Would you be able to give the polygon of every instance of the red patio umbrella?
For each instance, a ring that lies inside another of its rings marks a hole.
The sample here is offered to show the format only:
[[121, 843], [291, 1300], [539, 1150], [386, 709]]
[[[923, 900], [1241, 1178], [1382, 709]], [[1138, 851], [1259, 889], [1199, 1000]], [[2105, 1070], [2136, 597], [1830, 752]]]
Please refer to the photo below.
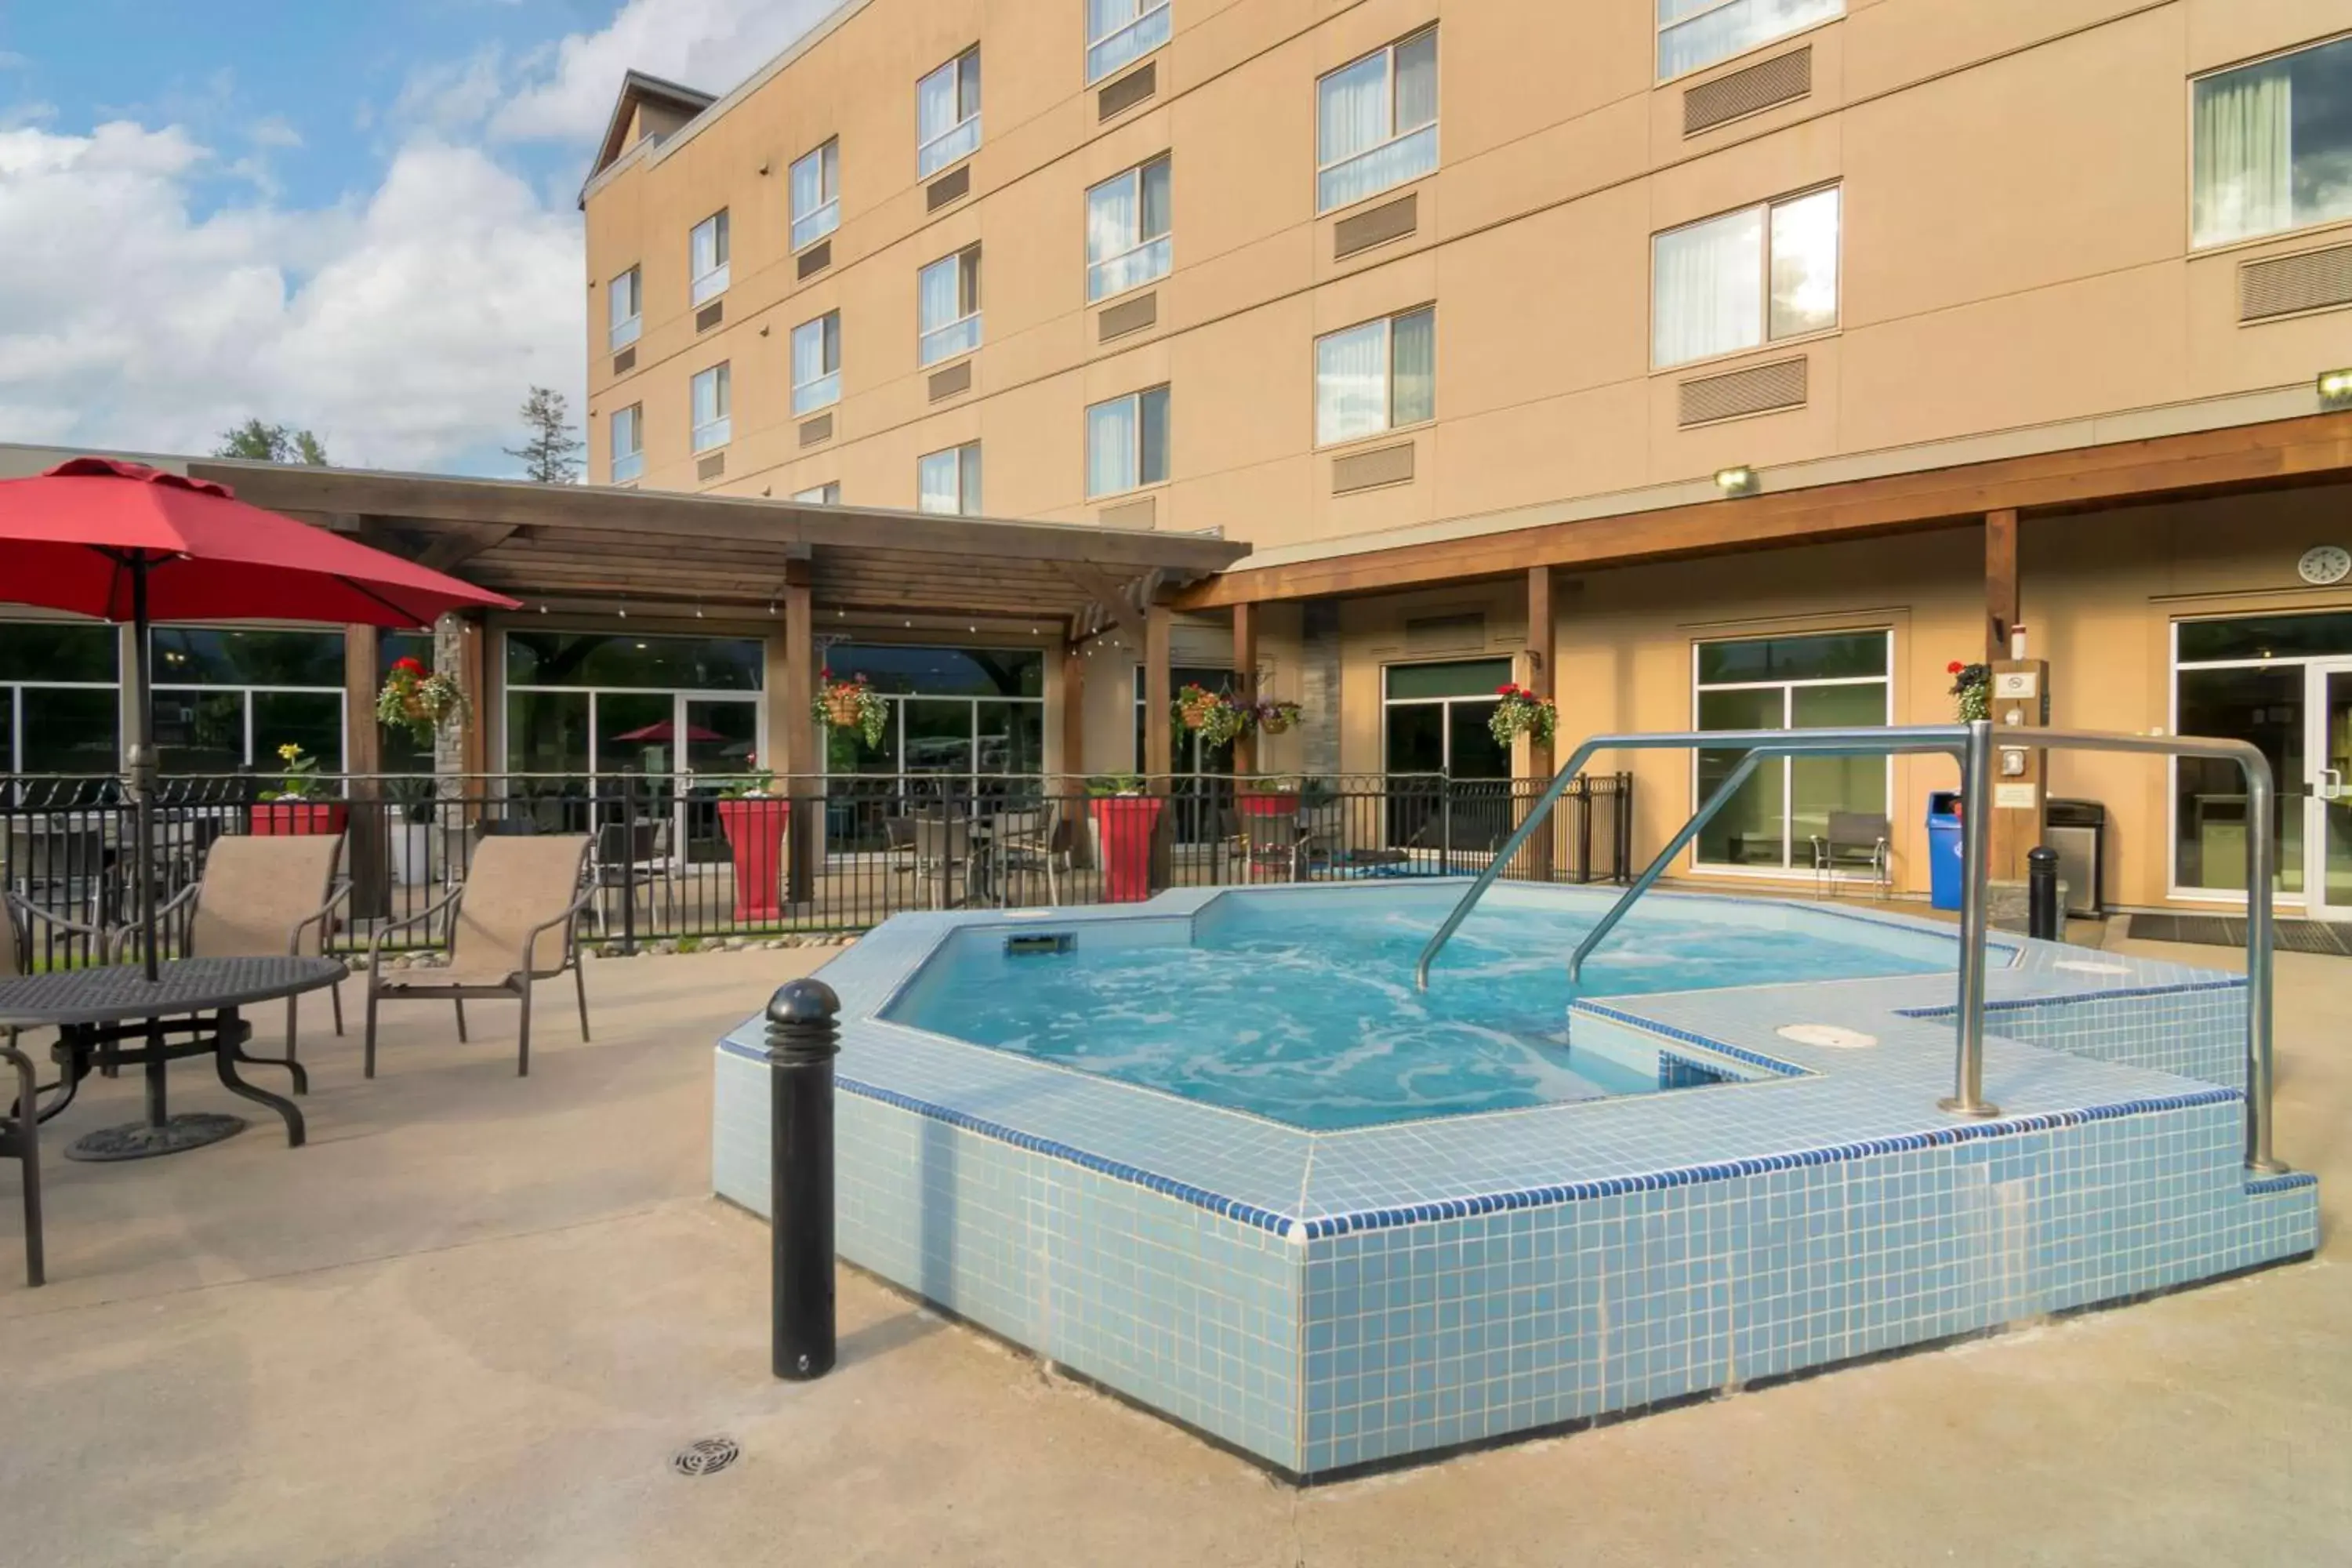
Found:
[[[656, 744], [673, 743], [677, 738], [674, 721], [666, 720], [612, 738], [617, 742]], [[688, 723], [685, 736], [689, 742], [700, 742], [724, 740], [724, 736], [703, 726]]]
[[136, 857], [142, 925], [151, 979], [155, 960], [152, 867], [149, 626], [155, 619], [304, 619], [394, 627], [423, 627], [453, 608], [518, 607], [514, 601], [240, 500], [224, 485], [105, 458], [71, 458], [35, 477], [0, 481], [0, 602], [36, 605], [135, 625], [139, 631], [131, 684], [132, 733], [126, 780], [139, 815]]

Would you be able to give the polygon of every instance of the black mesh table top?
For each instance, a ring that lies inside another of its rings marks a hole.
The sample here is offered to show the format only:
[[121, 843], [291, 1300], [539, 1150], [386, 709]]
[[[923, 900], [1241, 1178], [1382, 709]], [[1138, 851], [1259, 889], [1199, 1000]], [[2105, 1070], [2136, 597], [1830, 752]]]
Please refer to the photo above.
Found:
[[349, 973], [340, 961], [320, 957], [271, 956], [181, 960], [159, 964], [157, 980], [150, 984], [141, 964], [126, 964], [59, 971], [0, 980], [0, 1026], [23, 1028], [55, 1025], [98, 1024], [206, 1012], [277, 999], [331, 985]]

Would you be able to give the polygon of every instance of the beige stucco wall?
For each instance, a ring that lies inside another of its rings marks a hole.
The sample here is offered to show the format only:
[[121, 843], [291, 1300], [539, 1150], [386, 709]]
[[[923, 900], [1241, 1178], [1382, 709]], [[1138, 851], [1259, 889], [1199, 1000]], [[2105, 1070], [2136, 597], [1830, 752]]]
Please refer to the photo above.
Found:
[[[592, 473], [605, 473], [605, 416], [630, 402], [645, 406], [647, 485], [697, 489], [686, 426], [689, 374], [723, 358], [733, 365], [734, 437], [718, 489], [782, 495], [836, 479], [851, 502], [910, 506], [919, 453], [981, 439], [990, 513], [1084, 520], [1082, 416], [1088, 402], [1163, 382], [1172, 384], [1172, 479], [1160, 497], [1159, 527], [1213, 527], [1263, 545], [1348, 535], [1704, 475], [1732, 463], [1773, 465], [2294, 384], [2352, 358], [2352, 312], [2239, 326], [2234, 289], [2244, 259], [2344, 237], [2345, 225], [2193, 257], [2188, 252], [2188, 78], [2201, 70], [2352, 27], [2348, 0], [1850, 0], [1847, 17], [1804, 35], [1815, 53], [1811, 96], [1688, 140], [1680, 133], [1683, 91], [1796, 39], [1664, 86], [1653, 81], [1651, 0], [1528, 7], [1474, 0], [1178, 0], [1151, 102], [1104, 127], [1083, 78], [1082, 6], [1025, 0], [872, 0], [765, 82], [598, 181], [588, 198]], [[1650, 236], [1674, 225], [1830, 181], [1843, 186], [1843, 328], [1806, 342], [1812, 392], [1805, 408], [1685, 431], [1675, 425], [1679, 374], [1648, 366]], [[1342, 263], [1331, 259], [1333, 216], [1314, 214], [1314, 78], [1433, 18], [1440, 24], [1442, 167], [1418, 184], [1419, 231]], [[1311, 342], [1316, 333], [1432, 300], [1438, 306], [1438, 421], [1419, 432], [1412, 482], [1336, 499], [1312, 430]], [[1174, 274], [1159, 286], [1159, 326], [1103, 346], [1084, 298], [1084, 188], [1163, 150], [1174, 154]], [[932, 215], [915, 179], [914, 80], [975, 40], [983, 47], [985, 142], [971, 162], [973, 195]], [[985, 333], [971, 392], [933, 406], [916, 364], [916, 269], [975, 240], [982, 245]], [[787, 411], [790, 328], [834, 308], [843, 311], [845, 394], [831, 442], [804, 450]], [[840, 137], [844, 219], [830, 268], [802, 284], [787, 251], [786, 171], [793, 157]], [[687, 230], [719, 206], [730, 209], [733, 259], [723, 326], [697, 336], [687, 303]], [[646, 325], [634, 372], [615, 379], [604, 343], [604, 282], [633, 262], [644, 266]]]

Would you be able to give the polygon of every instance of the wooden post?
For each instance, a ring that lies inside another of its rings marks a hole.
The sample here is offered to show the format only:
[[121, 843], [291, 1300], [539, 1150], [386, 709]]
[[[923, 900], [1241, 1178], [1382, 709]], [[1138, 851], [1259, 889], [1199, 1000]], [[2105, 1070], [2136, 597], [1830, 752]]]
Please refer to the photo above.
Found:
[[1996, 663], [2009, 658], [2011, 654], [2010, 634], [2020, 620], [2021, 584], [2018, 564], [2018, 517], [2014, 509], [1990, 511], [1985, 517], [1986, 663]]
[[[1527, 572], [1526, 686], [1540, 697], [1556, 698], [1556, 608], [1551, 568], [1538, 564]], [[1549, 781], [1554, 767], [1552, 745], [1527, 735], [1515, 747], [1514, 773], [1521, 782], [1514, 785], [1517, 812], [1529, 808]], [[1536, 880], [1551, 879], [1560, 818], [1557, 816], [1529, 840], [1519, 872]]]
[[2021, 583], [2018, 556], [2018, 518], [2013, 509], [1988, 512], [1985, 524], [1986, 661], [1990, 669], [1990, 710], [1995, 731], [1993, 799], [1990, 803], [1989, 876], [1994, 883], [2023, 885], [2029, 869], [2025, 855], [2042, 841], [2046, 805], [2044, 750], [2018, 743], [2028, 738], [2017, 731], [2047, 727], [2050, 676], [2045, 663], [2011, 658], [2011, 637], [2021, 623]]
[[375, 715], [375, 698], [380, 680], [379, 632], [373, 626], [353, 625], [345, 626], [345, 706], [343, 772], [350, 776], [347, 795], [353, 805], [344, 858], [344, 871], [352, 883], [351, 911], [353, 915], [383, 915], [389, 909], [389, 852], [385, 812], [373, 804], [384, 796], [381, 783], [375, 776], [383, 771], [382, 731]]
[[793, 803], [787, 820], [786, 902], [803, 906], [813, 900], [824, 816], [824, 803], [813, 708], [818, 659], [814, 638], [812, 592], [803, 563], [792, 563], [782, 595], [784, 624], [782, 711], [772, 711], [771, 726], [782, 725], [782, 735], [771, 734], [771, 747], [780, 752], [779, 776], [788, 781], [785, 791]]
[[1060, 708], [1058, 718], [1059, 782], [1056, 787], [1074, 868], [1091, 865], [1087, 801], [1085, 733], [1086, 671], [1088, 662], [1084, 649], [1076, 644], [1076, 627], [1066, 628], [1059, 657]]
[[1168, 802], [1171, 795], [1173, 740], [1170, 710], [1173, 699], [1171, 673], [1172, 611], [1156, 603], [1145, 607], [1145, 689], [1142, 770], [1147, 778], [1147, 791], [1163, 803], [1152, 847], [1150, 881], [1154, 889], [1169, 885], [1172, 825]]
[[[1237, 693], [1245, 700], [1255, 701], [1263, 695], [1257, 685], [1257, 647], [1259, 618], [1255, 605], [1244, 602], [1234, 605], [1232, 615], [1232, 656]], [[1236, 778], [1247, 778], [1258, 773], [1262, 765], [1258, 751], [1258, 737], [1254, 730], [1245, 731], [1234, 741], [1232, 751], [1232, 772]]]

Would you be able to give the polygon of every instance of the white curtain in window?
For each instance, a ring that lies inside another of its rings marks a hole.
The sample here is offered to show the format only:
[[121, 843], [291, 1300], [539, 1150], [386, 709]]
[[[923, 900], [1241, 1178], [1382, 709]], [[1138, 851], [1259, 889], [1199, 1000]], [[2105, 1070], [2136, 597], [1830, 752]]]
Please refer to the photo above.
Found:
[[791, 173], [791, 209], [795, 220], [805, 217], [824, 202], [822, 160], [821, 153], [812, 153], [793, 163]]
[[815, 381], [825, 374], [824, 353], [825, 321], [822, 319], [802, 324], [793, 330], [792, 343], [792, 374], [793, 385], [798, 388]]
[[[1703, 9], [1712, 0], [1660, 0], [1658, 76], [1663, 79], [1692, 71], [1757, 47], [1771, 39], [1843, 14], [1845, 0], [1736, 0], [1710, 11]], [[1685, 16], [1691, 19], [1669, 26]]]
[[1317, 341], [1317, 442], [1327, 445], [1372, 434], [1386, 427], [1388, 410], [1387, 389], [1388, 323], [1382, 320], [1326, 336]]
[[1137, 454], [1139, 447], [1138, 400], [1130, 395], [1091, 405], [1087, 412], [1087, 493], [1090, 499], [1138, 488]]
[[1391, 424], [1402, 426], [1434, 419], [1434, 340], [1433, 311], [1425, 310], [1395, 318], [1391, 325]]
[[1387, 138], [1390, 133], [1389, 57], [1384, 50], [1321, 79], [1318, 87], [1318, 163], [1328, 166], [1362, 153]]
[[610, 427], [610, 455], [616, 459], [625, 458], [639, 450], [638, 422], [639, 410], [634, 405], [616, 412], [613, 416]]
[[2210, 246], [2293, 227], [2292, 83], [2286, 61], [2279, 61], [2200, 81], [2195, 88], [2193, 175], [2194, 243]]
[[923, 268], [919, 279], [919, 309], [921, 331], [928, 333], [956, 321], [962, 313], [960, 308], [960, 258], [950, 257]]
[[1169, 477], [1169, 388], [1161, 385], [1140, 394], [1138, 400], [1140, 409], [1139, 448], [1139, 483], [1146, 485], [1165, 482]]
[[961, 500], [958, 472], [958, 453], [953, 449], [923, 456], [919, 460], [919, 509], [927, 512], [956, 513], [960, 509]]
[[1771, 213], [1770, 313], [1769, 336], [1775, 340], [1833, 328], [1838, 322], [1838, 286], [1840, 192], [1833, 188], [1775, 205]]
[[918, 91], [919, 141], [927, 143], [953, 128], [962, 118], [958, 110], [957, 65], [952, 61], [920, 80]]
[[974, 442], [958, 449], [959, 490], [961, 512], [965, 515], [979, 515], [982, 510], [981, 488], [981, 445]]
[[1654, 359], [1662, 367], [1756, 346], [1760, 341], [1764, 313], [1759, 297], [1763, 276], [1764, 210], [1751, 209], [1658, 236], [1654, 243]]
[[1436, 121], [1438, 113], [1437, 32], [1433, 29], [1400, 43], [1395, 49], [1396, 79], [1394, 132], [1402, 133]]
[[1114, 31], [1132, 22], [1139, 13], [1143, 0], [1087, 0], [1088, 43], [1098, 42]]
[[1087, 194], [1087, 243], [1089, 263], [1097, 263], [1123, 253], [1139, 244], [1140, 205], [1138, 173], [1131, 171], [1091, 188]]

